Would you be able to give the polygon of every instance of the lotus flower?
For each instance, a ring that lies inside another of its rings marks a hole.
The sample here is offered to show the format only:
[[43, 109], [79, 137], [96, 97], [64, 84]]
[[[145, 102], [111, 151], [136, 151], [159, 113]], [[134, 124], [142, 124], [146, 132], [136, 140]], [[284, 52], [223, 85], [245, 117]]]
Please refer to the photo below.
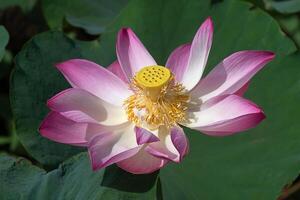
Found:
[[191, 43], [180, 46], [171, 53], [164, 67], [157, 64], [153, 58], [138, 38], [130, 28], [124, 28], [119, 31], [116, 46], [117, 60], [106, 69], [88, 60], [78, 59], [69, 60], [56, 65], [58, 69], [70, 84], [72, 88], [63, 91], [50, 99], [47, 104], [51, 111], [40, 126], [40, 133], [45, 137], [57, 142], [78, 146], [88, 147], [93, 170], [100, 169], [115, 163], [121, 168], [131, 173], [138, 174], [150, 173], [159, 169], [169, 162], [180, 162], [188, 152], [189, 147], [187, 138], [181, 126], [185, 126], [211, 136], [226, 136], [252, 128], [262, 121], [265, 117], [263, 112], [258, 106], [242, 97], [247, 88], [250, 79], [267, 63], [274, 58], [274, 53], [266, 51], [242, 51], [234, 53], [219, 63], [208, 75], [201, 79], [211, 47], [213, 35], [213, 24], [210, 17], [200, 27]]

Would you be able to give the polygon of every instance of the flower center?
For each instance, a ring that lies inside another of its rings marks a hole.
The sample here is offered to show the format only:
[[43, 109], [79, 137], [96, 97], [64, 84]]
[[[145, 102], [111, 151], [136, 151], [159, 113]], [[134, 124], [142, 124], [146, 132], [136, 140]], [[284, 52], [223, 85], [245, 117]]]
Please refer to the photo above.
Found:
[[186, 112], [189, 97], [183, 85], [175, 82], [174, 76], [168, 68], [160, 66], [147, 66], [140, 70], [133, 78], [130, 86], [134, 93], [134, 94], [125, 100], [124, 104], [128, 119], [137, 125], [148, 128], [152, 130], [156, 129], [160, 126], [165, 126], [169, 128], [177, 124], [186, 120]]
[[143, 68], [136, 74], [135, 78], [134, 78], [136, 82], [143, 90], [145, 94], [146, 95], [150, 98], [154, 100], [156, 100], [160, 95], [161, 90], [170, 80], [172, 74], [171, 74], [170, 70], [164, 67], [160, 66], [149, 66]]

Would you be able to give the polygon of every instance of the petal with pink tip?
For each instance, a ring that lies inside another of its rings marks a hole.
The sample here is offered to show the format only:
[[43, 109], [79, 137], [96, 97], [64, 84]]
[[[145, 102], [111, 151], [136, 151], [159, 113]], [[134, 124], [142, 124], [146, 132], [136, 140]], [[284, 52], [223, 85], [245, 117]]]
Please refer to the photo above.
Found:
[[125, 128], [108, 132], [103, 133], [96, 136], [89, 142], [88, 149], [91, 161], [93, 170], [97, 170], [105, 167], [128, 158], [138, 153], [139, 149], [138, 145], [136, 141], [134, 130], [134, 126], [132, 124]]
[[151, 132], [145, 129], [139, 127], [135, 127], [135, 130], [137, 142], [139, 145], [147, 143], [150, 143], [159, 141], [159, 138], [157, 137]]
[[270, 61], [274, 58], [274, 53], [267, 51], [241, 51], [236, 53], [235, 53], [225, 59], [212, 70], [204, 79], [200, 81], [198, 85], [191, 91], [191, 95], [198, 97], [204, 102], [211, 98], [219, 95], [232, 94], [236, 92], [241, 88], [261, 69]]
[[98, 123], [104, 125], [112, 125], [110, 126], [121, 124], [127, 122], [127, 116], [124, 110], [120, 107], [108, 103], [84, 90], [77, 88], [71, 88], [61, 92], [50, 99], [47, 104], [50, 109], [54, 111], [58, 112], [62, 115], [72, 120], [77, 122], [88, 123]]
[[164, 159], [158, 158], [149, 154], [149, 153], [144, 150], [145, 145], [141, 147], [138, 153], [131, 157], [121, 161], [117, 163], [118, 166], [124, 170], [134, 174], [146, 174], [151, 173], [158, 170], [168, 163], [168, 161]]
[[188, 64], [188, 60], [190, 52], [191, 44], [184, 44], [175, 49], [170, 55], [167, 61], [166, 66], [167, 67], [171, 70], [175, 77], [175, 79], [177, 82], [181, 82], [184, 74], [186, 71]]
[[256, 105], [248, 100], [236, 95], [226, 95], [213, 98], [201, 105], [200, 110], [198, 111], [187, 113], [190, 117], [190, 123], [184, 125], [190, 128], [198, 130], [206, 134], [216, 136], [223, 136], [230, 135], [234, 133], [244, 131], [248, 129], [252, 128], [262, 121], [265, 117], [263, 111]]
[[158, 135], [160, 141], [148, 144], [148, 146], [144, 149], [150, 154], [159, 158], [167, 159], [176, 162], [180, 162], [184, 156], [188, 153], [188, 140], [185, 135], [182, 128], [178, 127], [173, 127], [169, 133], [168, 130], [164, 128], [160, 128]]
[[110, 65], [109, 65], [107, 69], [117, 76], [126, 83], [129, 83], [127, 78], [120, 65], [118, 61], [117, 60], [114, 62]]
[[56, 65], [57, 67], [68, 81], [74, 88], [80, 88], [85, 90], [106, 101], [116, 105], [122, 105], [125, 99], [131, 95], [132, 93], [128, 88], [127, 84], [125, 83], [118, 77], [108, 70], [90, 61], [81, 59], [73, 59], [65, 62], [60, 63]]
[[85, 138], [88, 127], [88, 123], [78, 123], [66, 118], [58, 113], [56, 112], [50, 112], [40, 125], [39, 131], [41, 135], [51, 140], [61, 143], [69, 144], [77, 146], [86, 146], [87, 142]]
[[149, 66], [156, 65], [156, 62], [135, 34], [130, 28], [124, 28], [119, 31], [118, 35], [116, 48], [118, 60], [121, 66], [121, 67], [127, 76], [129, 80], [142, 68], [146, 66]]
[[202, 76], [208, 57], [211, 48], [213, 37], [213, 23], [211, 18], [209, 16], [200, 27], [195, 35], [191, 45], [188, 61], [187, 67], [185, 72], [183, 75], [182, 81], [181, 83], [185, 86], [187, 90], [190, 90], [196, 86], [200, 80]]

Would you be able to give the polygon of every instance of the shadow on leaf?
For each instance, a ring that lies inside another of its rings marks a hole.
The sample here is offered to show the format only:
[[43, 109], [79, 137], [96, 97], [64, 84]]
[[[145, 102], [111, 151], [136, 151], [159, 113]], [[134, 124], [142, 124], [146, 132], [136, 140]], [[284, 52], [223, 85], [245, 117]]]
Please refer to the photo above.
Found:
[[142, 193], [146, 192], [150, 190], [154, 187], [156, 187], [158, 172], [157, 170], [156, 172], [149, 174], [144, 174], [138, 175], [132, 174], [123, 170], [115, 165], [106, 168], [104, 172], [104, 176], [101, 185], [107, 187], [113, 188], [119, 190], [129, 192]]

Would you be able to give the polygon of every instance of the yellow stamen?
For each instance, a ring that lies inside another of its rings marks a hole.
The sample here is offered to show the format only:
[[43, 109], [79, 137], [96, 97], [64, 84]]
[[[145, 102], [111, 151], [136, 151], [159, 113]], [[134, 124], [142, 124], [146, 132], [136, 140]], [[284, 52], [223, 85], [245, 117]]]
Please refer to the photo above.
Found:
[[135, 75], [130, 85], [132, 90], [134, 91], [134, 95], [130, 96], [124, 103], [129, 120], [140, 126], [146, 126], [150, 129], [156, 129], [162, 125], [170, 128], [178, 123], [186, 120], [186, 112], [189, 96], [182, 84], [176, 83], [173, 75], [168, 68], [160, 66], [150, 66], [142, 69]]

